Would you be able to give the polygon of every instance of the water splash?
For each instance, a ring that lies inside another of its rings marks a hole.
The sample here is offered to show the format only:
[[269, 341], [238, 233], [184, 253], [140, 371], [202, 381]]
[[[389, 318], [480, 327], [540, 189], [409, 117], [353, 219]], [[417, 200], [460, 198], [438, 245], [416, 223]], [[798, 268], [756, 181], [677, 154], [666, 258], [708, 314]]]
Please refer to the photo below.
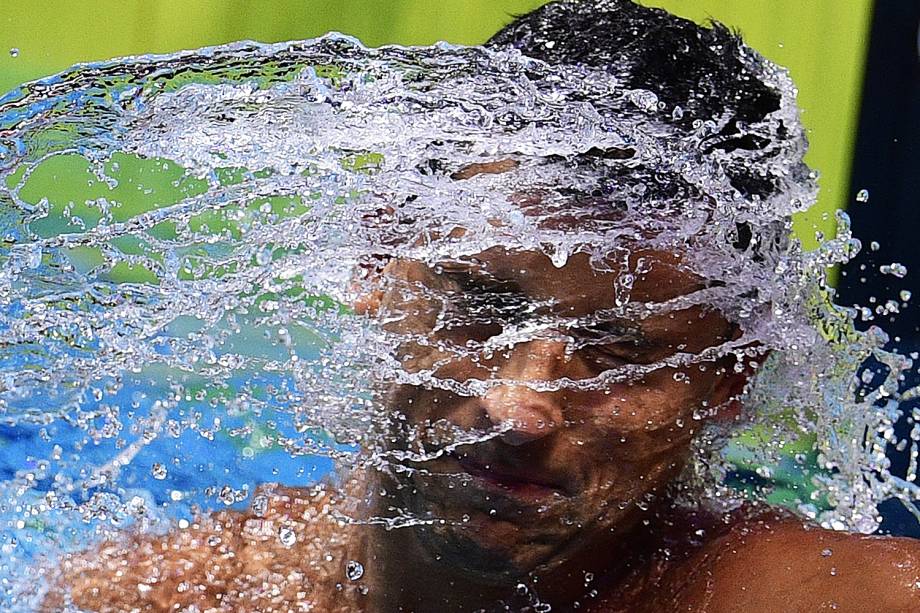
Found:
[[[476, 399], [508, 385], [544, 392], [598, 393], [667, 369], [678, 383], [709, 367], [744, 370], [767, 360], [745, 397], [745, 414], [727, 425], [707, 419], [721, 407], [695, 406], [692, 420], [710, 423], [695, 436], [698, 451], [683, 477], [686, 498], [729, 509], [747, 497], [769, 499], [784, 476], [794, 482], [783, 503], [828, 527], [871, 532], [878, 526], [877, 502], [895, 496], [914, 508], [917, 453], [908, 476], [891, 475], [885, 455], [899, 411], [898, 380], [912, 361], [886, 350], [882, 330], [855, 331], [859, 311], [836, 306], [825, 273], [860, 249], [841, 213], [837, 235], [809, 253], [791, 239], [789, 216], [815, 201], [815, 175], [801, 162], [806, 145], [786, 72], [751, 56], [750, 67], [782, 95], [780, 109], [740, 130], [760, 144], [750, 149], [724, 139], [730, 116], [691, 121], [648, 91], [626, 88], [605, 69], [547, 65], [514, 51], [449, 46], [367, 49], [354, 39], [336, 34], [310, 41], [269, 45], [250, 43], [86, 65], [16, 89], [0, 99], [0, 414], [11, 452], [2, 485], [4, 573], [14, 576], [39, 553], [81, 547], [94, 536], [135, 523], [145, 530], [163, 530], [195, 509], [247, 504], [258, 482], [313, 483], [332, 466], [425, 476], [427, 464], [459, 448], [507, 436], [509, 424], [463, 428], [447, 419], [410, 420], [390, 392], [394, 385]], [[534, 341], [564, 343], [572, 353], [630, 338], [630, 324], [696, 307], [720, 312], [738, 333], [698, 352], [679, 346], [644, 363], [616, 363], [588, 376], [516, 377], [497, 369], [460, 378], [446, 374], [457, 361], [484, 363]], [[615, 273], [610, 304], [575, 317], [559, 313], [560, 295], [516, 302], [483, 253], [542, 256], [559, 270], [583, 257], [599, 273]], [[636, 298], [636, 282], [661, 263], [647, 254], [680, 254], [674, 267], [703, 281], [701, 288], [662, 300]], [[469, 289], [443, 280], [451, 267], [482, 272], [502, 304], [476, 303]], [[365, 518], [365, 522], [401, 526], [436, 524], [437, 520], [403, 508], [393, 517]], [[354, 306], [377, 291], [391, 297], [377, 316], [360, 316]], [[762, 481], [741, 491], [725, 482], [729, 470], [754, 470]], [[438, 282], [389, 272], [393, 261], [414, 262]], [[286, 526], [276, 536], [288, 548], [299, 539]], [[349, 562], [347, 577], [357, 582], [365, 571], [359, 562]], [[498, 329], [482, 337], [464, 331], [486, 324]], [[884, 272], [900, 277], [904, 267], [892, 263]], [[757, 190], [744, 190], [755, 167]]]

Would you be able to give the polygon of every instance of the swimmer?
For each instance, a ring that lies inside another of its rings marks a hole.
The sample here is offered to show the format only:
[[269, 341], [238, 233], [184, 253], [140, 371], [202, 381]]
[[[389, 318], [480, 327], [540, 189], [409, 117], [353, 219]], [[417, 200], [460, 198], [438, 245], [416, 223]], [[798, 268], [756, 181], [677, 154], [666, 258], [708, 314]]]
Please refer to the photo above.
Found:
[[[738, 325], [716, 309], [697, 304], [632, 320], [582, 323], [616, 306], [615, 288], [629, 274], [633, 302], [659, 304], [702, 290], [711, 282], [681, 266], [687, 254], [632, 245], [631, 257], [599, 265], [578, 253], [559, 268], [543, 252], [488, 249], [473, 257], [432, 265], [409, 259], [384, 260], [372, 274], [379, 289], [362, 294], [353, 306], [391, 331], [462, 346], [487, 340], [502, 330], [494, 322], [523, 315], [571, 322], [565, 333], [583, 341], [573, 347], [553, 336], [531, 338], [493, 355], [443, 360], [436, 342], [393, 347], [407, 372], [435, 366], [440, 379], [475, 380], [493, 376], [512, 381], [471, 397], [403, 382], [386, 390], [387, 403], [402, 416], [384, 436], [393, 451], [406, 449], [405, 430], [448, 424], [464, 430], [496, 431], [496, 436], [470, 445], [454, 445], [426, 461], [403, 460], [403, 470], [355, 471], [337, 484], [304, 489], [262, 486], [246, 512], [216, 512], [165, 535], [133, 535], [66, 558], [55, 572], [42, 610], [163, 611], [471, 612], [476, 611], [914, 611], [920, 609], [920, 543], [910, 539], [863, 536], [824, 530], [782, 510], [750, 504], [725, 515], [678, 503], [674, 486], [689, 459], [694, 438], [705, 420], [732, 420], [757, 364], [735, 371], [730, 356], [713, 359], [705, 370], [685, 365], [663, 366], [601, 389], [536, 390], [524, 383], [564, 379], [585, 381], [624, 364], [654, 365], [678, 350], [698, 356], [737, 337]], [[579, 11], [575, 1], [555, 2], [517, 20], [493, 38], [492, 45], [515, 45], [526, 54], [559, 63], [627, 62], [635, 86], [687, 99], [687, 113], [712, 105], [731, 106], [743, 122], [775, 109], [768, 87], [744, 74], [737, 58], [740, 46], [733, 37], [623, 0], [597, 3], [599, 13]], [[445, 327], [433, 320], [432, 294], [454, 296], [456, 309], [495, 315]], [[455, 181], [514, 171], [514, 160], [497, 159], [456, 170]], [[702, 73], [726, 75], [721, 92], [697, 90]], [[403, 512], [428, 520], [398, 528], [378, 520]], [[574, 215], [558, 222], [577, 236], [585, 219]], [[539, 207], [539, 197], [522, 191], [521, 208]], [[704, 420], [693, 419], [699, 406], [714, 407]], [[717, 61], [708, 52], [717, 41], [723, 45]]]

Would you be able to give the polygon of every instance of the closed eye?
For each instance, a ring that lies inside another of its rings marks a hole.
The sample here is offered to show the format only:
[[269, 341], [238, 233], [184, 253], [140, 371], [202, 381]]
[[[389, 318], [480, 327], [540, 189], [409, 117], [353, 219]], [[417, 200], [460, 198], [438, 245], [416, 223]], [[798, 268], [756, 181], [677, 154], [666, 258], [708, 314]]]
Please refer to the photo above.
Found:
[[467, 269], [458, 270], [444, 270], [444, 274], [453, 282], [456, 288], [449, 300], [455, 311], [454, 315], [460, 319], [482, 324], [497, 323], [511, 323], [521, 320], [536, 308], [531, 298], [524, 293], [516, 283]]
[[529, 297], [522, 293], [515, 283], [484, 274], [466, 265], [458, 266], [442, 265], [437, 272], [450, 283], [443, 297], [443, 311], [435, 331], [454, 342], [464, 344], [468, 341], [483, 342], [502, 333], [504, 326], [524, 318], [531, 308]]
[[616, 322], [597, 322], [597, 323], [570, 328], [567, 332], [578, 346], [600, 346], [610, 344], [640, 346], [646, 342], [640, 331], [633, 327], [625, 326]]
[[583, 357], [593, 362], [608, 368], [630, 363], [645, 364], [653, 362], [657, 357], [655, 349], [641, 334], [638, 330], [608, 323], [603, 323], [567, 331], [575, 344], [576, 351]]

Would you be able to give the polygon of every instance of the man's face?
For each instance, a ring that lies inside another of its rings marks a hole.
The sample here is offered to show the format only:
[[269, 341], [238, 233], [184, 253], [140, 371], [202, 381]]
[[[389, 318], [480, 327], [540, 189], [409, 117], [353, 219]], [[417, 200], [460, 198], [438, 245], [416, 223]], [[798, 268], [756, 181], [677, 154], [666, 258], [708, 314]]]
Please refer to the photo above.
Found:
[[[469, 260], [431, 267], [415, 261], [395, 261], [387, 267], [388, 286], [380, 310], [385, 329], [402, 335], [397, 357], [407, 374], [428, 374], [443, 382], [493, 382], [476, 395], [407, 384], [395, 386], [388, 396], [394, 423], [393, 448], [427, 451], [434, 458], [407, 462], [393, 477], [390, 502], [420, 517], [446, 521], [423, 530], [423, 541], [438, 560], [503, 580], [564, 561], [602, 534], [625, 534], [641, 520], [643, 511], [685, 464], [692, 435], [700, 424], [694, 413], [726, 401], [734, 386], [723, 362], [700, 360], [685, 366], [654, 365], [677, 354], [694, 354], [732, 339], [734, 328], [718, 311], [697, 305], [640, 317], [612, 317], [621, 287], [631, 274], [630, 304], [658, 304], [703, 288], [701, 279], [681, 269], [674, 255], [651, 252], [630, 256], [628, 265], [609, 264], [610, 271], [598, 272], [585, 255], [576, 255], [559, 269], [542, 253], [510, 252], [495, 248]], [[454, 431], [453, 444], [419, 443], [418, 435], [448, 428]], [[604, 372], [635, 368], [632, 376], [592, 385]], [[491, 432], [479, 442], [458, 445], [456, 432]]]

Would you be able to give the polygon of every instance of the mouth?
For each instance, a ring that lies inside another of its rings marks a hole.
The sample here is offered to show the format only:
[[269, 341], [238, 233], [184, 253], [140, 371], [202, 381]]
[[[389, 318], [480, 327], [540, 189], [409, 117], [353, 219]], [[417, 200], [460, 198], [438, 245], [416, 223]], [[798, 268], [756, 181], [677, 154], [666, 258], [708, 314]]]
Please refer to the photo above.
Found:
[[557, 483], [536, 472], [509, 466], [495, 462], [487, 462], [464, 455], [452, 454], [462, 472], [467, 473], [482, 489], [500, 492], [507, 496], [520, 500], [534, 503], [567, 496], [563, 488]]

